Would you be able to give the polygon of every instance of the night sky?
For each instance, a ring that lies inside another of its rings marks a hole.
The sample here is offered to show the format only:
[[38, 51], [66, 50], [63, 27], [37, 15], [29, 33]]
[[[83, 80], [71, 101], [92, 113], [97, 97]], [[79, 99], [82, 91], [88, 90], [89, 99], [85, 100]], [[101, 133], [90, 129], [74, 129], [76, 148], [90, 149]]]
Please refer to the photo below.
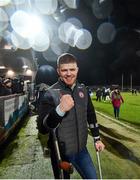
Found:
[[[88, 85], [106, 85], [117, 84], [121, 85], [122, 77], [122, 73], [123, 76], [124, 85], [130, 86], [130, 77], [132, 74], [133, 80], [133, 85], [139, 85], [140, 69], [140, 24], [140, 0], [116, 0], [112, 1], [113, 3], [113, 9], [111, 13], [108, 17], [100, 19], [93, 14], [91, 6], [92, 0], [86, 0], [84, 1], [80, 1], [78, 10], [70, 10], [66, 12], [67, 17], [71, 17], [73, 16], [78, 18], [82, 22], [83, 26], [91, 32], [93, 37], [92, 45], [88, 49], [84, 50], [80, 50], [74, 47], [69, 50], [69, 52], [77, 56], [80, 69], [79, 76], [79, 80], [84, 83]], [[97, 37], [97, 30], [100, 24], [104, 22], [110, 22], [115, 25], [116, 33], [115, 37], [112, 42], [108, 43], [101, 43]], [[41, 65], [46, 63], [41, 55], [37, 54], [38, 59], [39, 57], [42, 61], [38, 60]], [[55, 67], [55, 63], [48, 63], [51, 65]], [[111, 0], [105, 0], [109, 2]]]

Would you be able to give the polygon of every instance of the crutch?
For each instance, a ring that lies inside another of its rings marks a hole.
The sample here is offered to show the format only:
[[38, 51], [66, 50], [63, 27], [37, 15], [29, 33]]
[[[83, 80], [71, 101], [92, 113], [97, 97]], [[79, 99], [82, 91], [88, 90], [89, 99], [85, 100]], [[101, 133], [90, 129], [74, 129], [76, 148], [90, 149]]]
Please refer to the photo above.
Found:
[[60, 172], [60, 179], [64, 179], [63, 170], [66, 171], [71, 174], [72, 172], [73, 174], [73, 167], [71, 163], [64, 161], [62, 161], [60, 154], [60, 152], [58, 142], [56, 135], [56, 128], [54, 128], [53, 130], [52, 128], [53, 137], [54, 145], [56, 153], [58, 164], [58, 165]]
[[100, 179], [101, 180], [103, 179], [102, 174], [101, 164], [100, 157], [100, 152], [96, 150], [96, 154], [98, 166], [99, 173]]

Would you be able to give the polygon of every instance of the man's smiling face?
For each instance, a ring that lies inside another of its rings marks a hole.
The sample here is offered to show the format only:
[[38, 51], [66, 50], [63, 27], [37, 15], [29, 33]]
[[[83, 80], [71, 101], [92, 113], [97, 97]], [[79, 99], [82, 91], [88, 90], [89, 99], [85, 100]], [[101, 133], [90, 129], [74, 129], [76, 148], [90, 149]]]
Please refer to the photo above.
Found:
[[70, 63], [66, 64], [61, 64], [59, 68], [58, 67], [57, 71], [59, 75], [61, 80], [65, 82], [65, 84], [66, 84], [71, 87], [75, 82], [77, 78], [78, 70], [78, 68], [76, 63]]

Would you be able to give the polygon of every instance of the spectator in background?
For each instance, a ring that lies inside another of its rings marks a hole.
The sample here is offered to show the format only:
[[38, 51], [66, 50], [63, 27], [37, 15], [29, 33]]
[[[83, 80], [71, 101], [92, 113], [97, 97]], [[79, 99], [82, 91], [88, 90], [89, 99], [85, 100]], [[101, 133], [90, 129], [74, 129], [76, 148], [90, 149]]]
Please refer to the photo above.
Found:
[[132, 95], [134, 95], [134, 89], [132, 89]]
[[16, 93], [24, 93], [24, 79], [21, 77], [19, 77], [18, 80], [18, 92]]
[[106, 88], [106, 100], [109, 101], [110, 101], [110, 95], [111, 91], [109, 87], [107, 90]]
[[137, 89], [132, 89], [132, 95], [137, 95]]
[[18, 78], [16, 77], [14, 77], [12, 81], [12, 93], [15, 94], [17, 93], [18, 89], [17, 85], [18, 83]]
[[87, 87], [87, 88], [89, 92], [90, 97], [92, 98], [93, 94], [93, 90], [91, 88]]
[[3, 80], [1, 76], [0, 78], [0, 96], [3, 96], [3, 87], [4, 89], [3, 84]]
[[137, 95], [137, 89], [134, 90], [135, 95]]
[[96, 91], [96, 101], [101, 101], [102, 91], [99, 87]]
[[4, 79], [1, 85], [1, 96], [11, 95], [12, 93], [12, 80], [9, 78], [5, 79]]
[[12, 82], [12, 92], [13, 94], [18, 93], [24, 93], [24, 80], [21, 78], [19, 78], [15, 77]]
[[106, 99], [106, 87], [103, 87], [102, 90], [102, 99], [105, 103]]
[[119, 90], [117, 89], [115, 89], [112, 93], [111, 100], [112, 98], [112, 103], [114, 110], [114, 114], [115, 118], [119, 119], [119, 116], [121, 103], [124, 103], [124, 101], [121, 95]]

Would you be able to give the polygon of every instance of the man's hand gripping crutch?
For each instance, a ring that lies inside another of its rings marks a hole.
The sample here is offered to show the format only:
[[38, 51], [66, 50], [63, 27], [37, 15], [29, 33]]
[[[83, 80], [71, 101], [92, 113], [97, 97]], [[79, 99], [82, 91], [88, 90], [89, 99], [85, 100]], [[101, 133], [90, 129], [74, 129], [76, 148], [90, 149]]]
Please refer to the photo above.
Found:
[[97, 160], [99, 173], [100, 177], [100, 180], [102, 180], [103, 179], [102, 174], [101, 164], [100, 157], [100, 152], [103, 151], [105, 146], [104, 145], [104, 144], [99, 140], [95, 142], [95, 147]]

